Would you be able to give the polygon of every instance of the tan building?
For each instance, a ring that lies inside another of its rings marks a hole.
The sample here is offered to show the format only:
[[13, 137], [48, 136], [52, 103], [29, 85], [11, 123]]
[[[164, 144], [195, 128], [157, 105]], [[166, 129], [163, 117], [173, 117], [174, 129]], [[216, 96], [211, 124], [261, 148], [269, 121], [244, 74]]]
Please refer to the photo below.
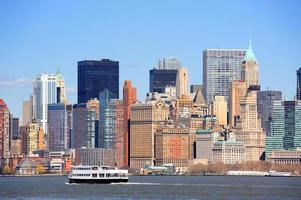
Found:
[[240, 118], [237, 123], [237, 125], [233, 131], [236, 133], [236, 137], [237, 141], [243, 141], [246, 147], [246, 161], [258, 161], [262, 155], [265, 149], [265, 134], [261, 127], [261, 121], [258, 115], [257, 110], [257, 91], [248, 91], [246, 96], [241, 99], [240, 108]]
[[45, 150], [46, 148], [44, 141], [45, 141], [44, 138], [44, 132], [42, 128], [40, 126], [38, 129], [38, 142], [37, 140], [38, 144], [38, 148], [37, 146], [38, 150]]
[[21, 146], [22, 148], [21, 139], [19, 138], [15, 138], [11, 140], [11, 156], [17, 156], [22, 155], [22, 150]]
[[240, 100], [246, 95], [247, 89], [246, 82], [242, 81], [232, 81], [230, 86], [229, 103], [229, 116], [230, 116], [229, 120], [229, 124], [233, 127], [236, 125], [236, 121], [240, 114]]
[[38, 150], [38, 133], [39, 127], [38, 123], [34, 122], [30, 122], [26, 127], [27, 137], [27, 155], [32, 155], [34, 151]]
[[214, 99], [212, 103], [212, 109], [213, 113], [212, 114], [216, 116], [218, 119], [218, 123], [220, 126], [227, 125], [227, 103], [224, 96], [214, 96]]
[[268, 160], [272, 162], [272, 163], [279, 164], [287, 165], [292, 164], [301, 164], [301, 148], [300, 150], [296, 149], [298, 150], [286, 150], [272, 151], [269, 157], [268, 156]]
[[155, 159], [155, 141], [154, 137], [156, 128], [159, 124], [165, 123], [168, 119], [169, 109], [164, 102], [160, 101], [151, 101], [144, 103], [137, 103], [133, 104], [131, 108], [130, 130], [130, 166], [135, 169], [139, 170], [144, 167], [148, 163], [153, 163]]
[[25, 101], [23, 101], [23, 106], [22, 121], [23, 126], [25, 126], [30, 122], [32, 121], [32, 107], [31, 103], [33, 103], [29, 100]]
[[214, 143], [212, 147], [212, 164], [240, 164], [245, 162], [245, 155], [246, 157], [245, 150], [245, 146], [243, 142], [233, 141], [218, 141]]
[[244, 57], [244, 59], [242, 63], [242, 70], [241, 77], [246, 83], [248, 89], [251, 86], [255, 86], [259, 85], [259, 67], [257, 63], [257, 60], [252, 49], [251, 42], [250, 40], [249, 43], [249, 47]]
[[0, 158], [8, 158], [10, 155], [10, 147], [9, 143], [10, 137], [10, 126], [9, 128], [10, 113], [8, 108], [6, 104], [3, 99], [0, 99]]
[[94, 110], [96, 114], [96, 119], [99, 120], [99, 100], [97, 99], [91, 99], [86, 103], [86, 107], [90, 110]]
[[176, 92], [177, 98], [179, 98], [183, 96], [188, 96], [189, 94], [189, 83], [188, 72], [187, 68], [179, 68], [177, 73], [176, 84]]
[[189, 151], [192, 151], [190, 141], [191, 143], [190, 136], [190, 132], [189, 128], [162, 128], [161, 130], [157, 131], [156, 136], [155, 150], [156, 154], [156, 163], [155, 161], [156, 166], [160, 166], [166, 163], [173, 163], [176, 167], [176, 171], [179, 173], [188, 171], [189, 160], [194, 158], [190, 156], [193, 154]]

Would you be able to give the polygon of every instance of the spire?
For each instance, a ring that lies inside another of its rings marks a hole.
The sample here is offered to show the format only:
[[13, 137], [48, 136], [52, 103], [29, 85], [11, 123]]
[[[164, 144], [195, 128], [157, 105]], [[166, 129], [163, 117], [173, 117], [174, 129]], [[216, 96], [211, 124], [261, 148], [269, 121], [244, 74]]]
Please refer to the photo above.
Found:
[[62, 77], [62, 75], [60, 71], [60, 68], [57, 68], [56, 76], [61, 79]]
[[245, 55], [244, 57], [244, 61], [253, 61], [257, 62], [257, 60], [253, 51], [252, 47], [252, 43], [251, 39], [249, 39], [249, 43], [248, 50], [247, 50]]

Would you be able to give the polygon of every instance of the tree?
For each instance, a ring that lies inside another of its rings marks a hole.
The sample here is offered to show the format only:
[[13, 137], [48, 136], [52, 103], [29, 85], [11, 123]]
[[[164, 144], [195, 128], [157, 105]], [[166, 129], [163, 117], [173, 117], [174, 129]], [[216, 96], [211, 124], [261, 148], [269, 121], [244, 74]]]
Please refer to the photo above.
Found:
[[5, 165], [2, 172], [4, 173], [2, 174], [10, 174], [11, 172], [11, 170], [9, 166], [7, 165]]
[[45, 169], [43, 165], [42, 164], [38, 164], [37, 166], [37, 170], [36, 168], [38, 174], [42, 174], [45, 173]]

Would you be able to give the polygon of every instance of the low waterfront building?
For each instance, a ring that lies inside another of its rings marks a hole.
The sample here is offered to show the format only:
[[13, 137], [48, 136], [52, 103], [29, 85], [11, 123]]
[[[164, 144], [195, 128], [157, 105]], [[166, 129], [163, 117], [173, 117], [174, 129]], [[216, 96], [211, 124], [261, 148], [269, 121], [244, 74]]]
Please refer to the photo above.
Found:
[[297, 149], [299, 150], [286, 150], [272, 151], [268, 159], [268, 161], [272, 162], [274, 164], [282, 164], [286, 165], [291, 164], [301, 164], [301, 149]]
[[212, 149], [212, 164], [239, 164], [244, 163], [246, 159], [246, 155], [245, 146], [243, 142], [239, 141], [218, 141], [213, 144]]
[[37, 166], [34, 161], [33, 161], [29, 158], [25, 158], [25, 159], [21, 164], [17, 165], [16, 169], [16, 173], [20, 175], [32, 175], [37, 174], [36, 167], [37, 169]]

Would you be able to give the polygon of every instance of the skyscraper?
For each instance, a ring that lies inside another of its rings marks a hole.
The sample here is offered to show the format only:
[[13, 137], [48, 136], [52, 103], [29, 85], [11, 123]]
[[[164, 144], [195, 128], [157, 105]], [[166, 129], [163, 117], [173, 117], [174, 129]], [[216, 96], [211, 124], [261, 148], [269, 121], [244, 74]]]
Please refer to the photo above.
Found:
[[130, 166], [135, 169], [140, 169], [148, 163], [152, 165], [155, 159], [155, 142], [154, 137], [157, 125], [161, 122], [166, 122], [168, 118], [169, 108], [164, 102], [160, 101], [150, 101], [145, 103], [136, 103], [131, 107], [130, 132]]
[[215, 95], [221, 96], [225, 96], [228, 103], [229, 97], [229, 90], [231, 81], [236, 80], [241, 80], [241, 64], [245, 55], [246, 50], [242, 49], [207, 49], [203, 51], [203, 86], [205, 99], [207, 103], [211, 103]]
[[178, 70], [156, 69], [155, 68], [149, 71], [149, 92], [153, 92], [164, 93], [166, 87], [169, 86], [175, 87], [176, 85], [176, 81]]
[[29, 100], [25, 100], [27, 101], [23, 101], [23, 106], [22, 121], [23, 126], [25, 126], [30, 122], [32, 121], [32, 102]]
[[19, 118], [12, 118], [12, 125], [11, 123], [12, 128], [11, 131], [12, 129], [11, 139], [17, 137], [19, 137]]
[[190, 93], [196, 93], [197, 91], [201, 91], [202, 94], [203, 92], [203, 86], [201, 85], [190, 85]]
[[248, 91], [245, 96], [241, 99], [240, 104], [240, 115], [235, 127], [234, 131], [236, 132], [236, 140], [244, 142], [246, 149], [246, 161], [257, 161], [263, 157], [261, 157], [265, 149], [265, 135], [261, 127], [261, 122], [257, 110], [257, 91]]
[[124, 123], [124, 166], [129, 166], [129, 144], [130, 122], [131, 107], [137, 100], [137, 92], [136, 88], [132, 86], [131, 81], [127, 80], [125, 82], [124, 80], [123, 92], [123, 96], [124, 112], [123, 110], [124, 116], [123, 115]]
[[224, 96], [215, 96], [213, 102], [213, 112], [212, 114], [216, 116], [218, 119], [218, 124], [222, 126], [225, 125], [227, 125], [227, 103]]
[[271, 134], [266, 139], [266, 159], [268, 158], [272, 151], [279, 150], [288, 150], [295, 149], [301, 146], [301, 101], [297, 100], [298, 101], [277, 101], [277, 100], [273, 102], [273, 112], [271, 124]]
[[5, 158], [9, 156], [10, 154], [9, 142], [10, 138], [9, 123], [9, 117], [10, 115], [9, 110], [6, 104], [3, 99], [0, 99], [0, 158]]
[[157, 69], [172, 70], [176, 70], [180, 68], [181, 66], [181, 61], [176, 58], [172, 57], [167, 58], [159, 59], [159, 60], [158, 64]]
[[247, 89], [246, 82], [242, 81], [232, 81], [230, 86], [229, 99], [229, 123], [232, 127], [236, 126], [236, 122], [240, 115], [240, 100], [246, 95], [247, 91]]
[[297, 86], [296, 90], [298, 90], [296, 92], [297, 100], [301, 100], [301, 67], [297, 70], [296, 75], [297, 73]]
[[65, 104], [63, 103], [56, 103], [52, 104], [48, 104], [48, 140], [49, 138], [48, 145], [48, 150], [51, 151], [63, 151], [67, 149], [67, 121]]
[[100, 148], [115, 148], [116, 134], [115, 135], [114, 124], [114, 114], [110, 100], [112, 99], [116, 99], [117, 98], [115, 94], [106, 89], [104, 91], [100, 92], [99, 97], [100, 110], [99, 114], [99, 132], [98, 143]]
[[179, 68], [178, 71], [176, 81], [176, 94], [177, 98], [179, 98], [183, 96], [188, 96], [189, 94], [189, 83], [188, 70], [185, 68]]
[[68, 102], [65, 89], [65, 83], [64, 78], [59, 69], [58, 69], [55, 75], [56, 75], [57, 81], [57, 103], [64, 103], [66, 105]]
[[26, 130], [26, 138], [23, 138], [27, 144], [25, 146], [27, 147], [26, 151], [27, 149], [26, 155], [32, 155], [34, 151], [37, 151], [38, 149], [38, 136], [39, 124], [36, 122], [34, 121], [28, 124], [27, 123]]
[[276, 100], [282, 100], [282, 92], [280, 91], [258, 91], [257, 94], [257, 110], [259, 115], [261, 119], [261, 124], [264, 131], [265, 131], [267, 136], [270, 136], [271, 131], [270, 128], [270, 124], [272, 120], [273, 110], [273, 102]]
[[244, 57], [242, 64], [241, 79], [245, 81], [247, 85], [247, 89], [248, 88], [251, 86], [258, 86], [259, 84], [259, 67], [257, 63], [257, 60], [252, 49], [251, 42], [251, 40], [249, 40], [249, 47]]
[[98, 128], [98, 122], [96, 112], [94, 109], [87, 107], [86, 103], [82, 104], [76, 104], [73, 106], [72, 123], [71, 145], [71, 148], [79, 148], [83, 147], [90, 148], [96, 148], [98, 143], [97, 144]]
[[89, 99], [99, 98], [99, 93], [106, 89], [108, 90], [116, 96], [116, 98], [119, 98], [119, 61], [113, 61], [109, 59], [103, 59], [101, 60], [86, 60], [78, 62], [78, 103], [86, 103]]
[[44, 133], [47, 134], [47, 120], [48, 108], [48, 104], [57, 103], [57, 79], [56, 75], [52, 74], [41, 74], [36, 77], [33, 84], [33, 117], [39, 124], [43, 129]]

